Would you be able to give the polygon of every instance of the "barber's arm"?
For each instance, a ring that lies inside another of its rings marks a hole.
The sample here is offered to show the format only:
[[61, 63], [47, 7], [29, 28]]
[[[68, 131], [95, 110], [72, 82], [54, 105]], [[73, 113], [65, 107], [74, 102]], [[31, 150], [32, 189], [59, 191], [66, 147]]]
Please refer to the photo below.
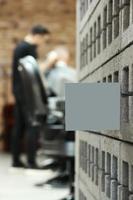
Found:
[[40, 66], [43, 73], [44, 71], [44, 73], [48, 70], [52, 68], [56, 63], [58, 59], [56, 52], [53, 51], [49, 53], [45, 61], [41, 63], [40, 62]]

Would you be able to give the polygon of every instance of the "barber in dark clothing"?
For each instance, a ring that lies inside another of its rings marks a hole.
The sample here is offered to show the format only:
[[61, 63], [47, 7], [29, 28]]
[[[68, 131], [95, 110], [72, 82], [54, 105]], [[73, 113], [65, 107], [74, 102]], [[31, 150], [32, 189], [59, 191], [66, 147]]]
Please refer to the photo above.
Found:
[[19, 70], [18, 68], [19, 60], [27, 56], [33, 56], [36, 60], [38, 57], [37, 52], [37, 48], [38, 46], [43, 44], [45, 40], [46, 40], [49, 33], [48, 29], [40, 25], [36, 25], [38, 26], [33, 27], [30, 32], [21, 43], [20, 42], [14, 51], [13, 60], [13, 91], [16, 103], [15, 110], [15, 124], [13, 132], [12, 143], [12, 160], [13, 158], [12, 166], [15, 167], [25, 167], [24, 163], [23, 163], [20, 158], [21, 148], [20, 150], [21, 145], [21, 141], [24, 135], [25, 130], [27, 134], [27, 164], [28, 168], [38, 168], [38, 167], [35, 160], [36, 150], [36, 141], [38, 129], [29, 125], [26, 120], [24, 106], [23, 91], [22, 89], [18, 71]]

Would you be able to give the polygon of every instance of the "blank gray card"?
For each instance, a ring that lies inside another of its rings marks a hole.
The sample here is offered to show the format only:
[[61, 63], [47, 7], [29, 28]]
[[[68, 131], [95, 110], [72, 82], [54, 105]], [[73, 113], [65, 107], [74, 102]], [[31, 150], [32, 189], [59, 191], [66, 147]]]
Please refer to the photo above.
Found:
[[119, 130], [120, 128], [120, 84], [118, 83], [68, 83], [65, 87], [65, 96], [66, 100], [65, 109], [65, 117], [66, 129], [67, 131], [74, 130], [90, 130], [94, 131], [109, 130]]

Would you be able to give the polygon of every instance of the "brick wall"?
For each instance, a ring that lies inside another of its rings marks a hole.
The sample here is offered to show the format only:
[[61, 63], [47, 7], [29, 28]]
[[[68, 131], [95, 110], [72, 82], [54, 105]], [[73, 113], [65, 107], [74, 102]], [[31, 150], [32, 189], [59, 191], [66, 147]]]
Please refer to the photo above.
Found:
[[72, 64], [74, 64], [74, 55], [75, 33], [75, 0], [58, 0], [54, 1], [42, 0], [38, 1], [34, 0], [23, 0], [19, 1], [15, 0], [0, 0], [0, 5], [1, 9], [0, 14], [0, 44], [1, 42], [0, 49], [1, 53], [0, 54], [0, 62], [10, 62], [12, 51], [14, 44], [15, 40], [21, 40], [25, 35], [32, 25], [34, 25], [38, 23], [46, 25], [50, 29], [52, 33], [52, 40], [45, 49], [46, 52], [54, 46], [61, 42], [66, 42], [70, 48], [72, 56], [71, 59]]
[[58, 0], [54, 1], [44, 0], [20, 0], [22, 1], [14, 0], [0, 0], [0, 59], [0, 130], [2, 127], [2, 119], [1, 114], [3, 106], [6, 102], [12, 102], [13, 98], [11, 94], [11, 64], [12, 52], [14, 48], [17, 41], [22, 39], [30, 28], [37, 23], [46, 25], [52, 33], [51, 40], [45, 47], [41, 49], [40, 54], [42, 58], [45, 54], [47, 52], [57, 45], [62, 42], [67, 44], [70, 49], [71, 53], [71, 62], [70, 60], [71, 65], [75, 65], [75, 6], [75, 0]]

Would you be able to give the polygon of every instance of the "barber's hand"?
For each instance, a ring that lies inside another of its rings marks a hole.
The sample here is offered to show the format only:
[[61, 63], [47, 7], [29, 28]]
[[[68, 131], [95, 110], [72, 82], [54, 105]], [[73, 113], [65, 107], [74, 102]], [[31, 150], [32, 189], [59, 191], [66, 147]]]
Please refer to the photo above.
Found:
[[53, 51], [49, 53], [46, 61], [48, 68], [53, 67], [51, 66], [55, 65], [56, 61], [57, 63], [58, 57], [56, 52]]
[[55, 51], [51, 51], [47, 56], [46, 60], [42, 63], [40, 63], [40, 67], [42, 72], [44, 72], [48, 70], [54, 66], [58, 60], [58, 57], [56, 52]]

